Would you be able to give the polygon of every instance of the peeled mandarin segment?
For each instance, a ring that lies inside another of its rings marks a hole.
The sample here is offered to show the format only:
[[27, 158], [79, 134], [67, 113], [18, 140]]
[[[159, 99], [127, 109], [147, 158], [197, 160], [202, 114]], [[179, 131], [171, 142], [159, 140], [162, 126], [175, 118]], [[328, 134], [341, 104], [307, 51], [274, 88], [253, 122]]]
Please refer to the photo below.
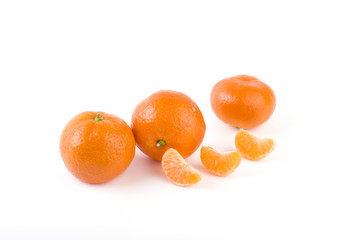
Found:
[[228, 175], [235, 171], [235, 170], [239, 165], [241, 161], [241, 154], [238, 152], [230, 152], [222, 153], [217, 151], [210, 147], [206, 146], [202, 146], [200, 155], [202, 163], [207, 170], [214, 175], [223, 177]]
[[184, 187], [198, 183], [201, 179], [201, 174], [196, 170], [189, 166], [185, 161], [181, 155], [174, 149], [170, 148], [164, 154], [162, 158], [162, 168], [166, 175], [173, 184]]
[[241, 129], [239, 133], [236, 135], [235, 142], [236, 147], [238, 150], [243, 156], [245, 158], [249, 160], [259, 160], [266, 157], [267, 156], [274, 150], [275, 146], [276, 145], [274, 140], [270, 138], [259, 138], [242, 129]]

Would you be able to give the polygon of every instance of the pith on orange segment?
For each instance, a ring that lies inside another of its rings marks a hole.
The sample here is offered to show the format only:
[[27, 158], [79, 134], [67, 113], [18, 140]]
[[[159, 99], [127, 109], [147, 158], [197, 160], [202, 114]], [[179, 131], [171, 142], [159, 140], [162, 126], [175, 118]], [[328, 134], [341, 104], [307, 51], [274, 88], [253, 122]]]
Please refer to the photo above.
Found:
[[184, 186], [189, 186], [198, 183], [202, 178], [200, 173], [196, 170], [189, 166], [189, 164], [185, 162], [183, 158], [179, 153], [179, 152], [174, 149], [170, 148], [163, 155], [161, 164], [164, 172], [171, 182], [176, 185], [186, 187]]
[[84, 112], [77, 115], [72, 119], [68, 123], [63, 130], [60, 141], [60, 150], [62, 158], [67, 168], [75, 177], [84, 182], [91, 183], [103, 183], [111, 180], [123, 172], [128, 167], [135, 155], [135, 140], [130, 127], [121, 119], [113, 115], [102, 112]]
[[138, 104], [134, 111], [132, 116], [131, 125], [136, 141], [138, 148], [147, 155], [152, 158], [157, 160], [161, 160], [164, 153], [170, 148], [174, 148], [185, 158], [191, 155], [200, 145], [204, 137], [206, 128], [203, 116], [199, 108], [193, 100], [183, 93], [169, 90], [162, 90], [151, 95]]
[[230, 175], [239, 165], [241, 161], [241, 155], [240, 153], [236, 151], [232, 152], [219, 152], [214, 149], [211, 147], [206, 146], [202, 146], [201, 151], [200, 158], [201, 156], [201, 161], [206, 169], [211, 173], [217, 176], [221, 176], [222, 177]]
[[274, 111], [276, 103], [275, 95], [272, 89], [266, 84], [255, 77], [246, 75], [240, 75], [228, 78], [219, 81], [213, 88], [211, 94], [211, 106], [217, 117], [224, 122], [228, 124], [239, 128], [248, 129], [258, 126], [268, 120]]
[[247, 131], [242, 129], [237, 133], [237, 134], [235, 138], [235, 143], [236, 147], [243, 157], [249, 160], [259, 160], [264, 158], [270, 154], [274, 149], [276, 144], [274, 140], [270, 138], [260, 138], [253, 135]]

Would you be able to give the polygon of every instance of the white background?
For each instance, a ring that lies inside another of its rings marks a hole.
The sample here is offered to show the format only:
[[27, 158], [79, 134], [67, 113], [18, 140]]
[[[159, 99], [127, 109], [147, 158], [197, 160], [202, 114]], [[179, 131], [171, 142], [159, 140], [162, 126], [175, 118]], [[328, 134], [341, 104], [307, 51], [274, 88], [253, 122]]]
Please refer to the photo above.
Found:
[[[358, 1], [88, 1], [0, 1], [0, 137], [1, 158], [0, 171], [0, 239], [330, 239], [359, 239], [360, 211], [359, 182], [360, 168], [359, 145], [360, 18]], [[276, 111], [269, 121], [252, 131], [255, 135], [275, 138], [278, 146], [269, 157], [257, 162], [243, 160], [236, 172], [226, 178], [213, 177], [202, 167], [198, 151], [186, 160], [203, 174], [203, 180], [195, 186], [183, 188], [171, 184], [163, 174], [159, 163], [148, 158], [138, 151], [128, 170], [111, 182], [99, 185], [91, 185], [80, 182], [66, 170], [59, 153], [59, 138], [64, 125], [75, 115], [86, 110], [103, 111], [117, 115], [129, 123], [132, 112], [138, 102], [157, 90], [170, 89], [184, 92], [196, 102], [202, 111], [207, 125], [207, 131], [203, 143], [222, 151], [235, 150], [234, 139], [237, 130], [224, 124], [216, 118], [210, 107], [209, 98], [211, 89], [218, 80], [239, 74], [248, 74], [258, 77], [272, 87], [277, 97]]]

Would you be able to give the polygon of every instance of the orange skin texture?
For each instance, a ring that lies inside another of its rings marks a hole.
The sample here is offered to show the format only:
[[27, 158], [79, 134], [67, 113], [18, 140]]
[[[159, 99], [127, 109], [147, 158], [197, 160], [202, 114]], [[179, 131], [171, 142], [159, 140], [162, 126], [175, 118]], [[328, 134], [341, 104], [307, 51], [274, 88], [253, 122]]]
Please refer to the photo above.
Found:
[[[161, 161], [163, 154], [170, 148], [174, 148], [180, 153], [183, 158], [190, 156], [200, 145], [205, 135], [206, 127], [202, 113], [194, 101], [183, 93], [169, 90], [162, 90], [153, 94], [138, 104], [134, 111], [132, 116], [131, 125], [136, 141], [138, 148], [147, 155], [153, 159]], [[166, 146], [157, 146], [158, 139], [166, 142]]]
[[[84, 182], [89, 183], [103, 183], [112, 180], [123, 172], [130, 164], [135, 154], [135, 140], [130, 127], [121, 119], [113, 115], [102, 112], [84, 112], [77, 115], [72, 119], [68, 123], [63, 130], [60, 141], [60, 150], [62, 158], [67, 168], [75, 177]], [[94, 120], [98, 113], [104, 119], [100, 121]]]
[[244, 75], [239, 75], [233, 77], [227, 78], [220, 81], [213, 87], [210, 98], [212, 108], [218, 118], [228, 124], [239, 128], [250, 129], [258, 126], [267, 121], [274, 112], [276, 101], [275, 95], [272, 89], [266, 84], [255, 77]]

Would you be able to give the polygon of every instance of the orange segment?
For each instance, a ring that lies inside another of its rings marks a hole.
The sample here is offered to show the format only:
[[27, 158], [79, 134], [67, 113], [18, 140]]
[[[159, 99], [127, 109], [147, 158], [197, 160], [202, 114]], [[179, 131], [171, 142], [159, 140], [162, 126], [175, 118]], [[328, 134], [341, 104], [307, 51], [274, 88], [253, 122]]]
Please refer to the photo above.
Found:
[[219, 152], [212, 148], [207, 146], [202, 146], [201, 151], [201, 155], [200, 155], [202, 163], [209, 172], [217, 176], [221, 176], [223, 177], [228, 175], [232, 173], [237, 168], [240, 163], [241, 159], [241, 154], [238, 152], [225, 152], [223, 153]]
[[196, 170], [189, 166], [185, 161], [181, 155], [174, 149], [170, 148], [164, 154], [162, 158], [162, 166], [163, 170], [172, 183], [179, 186], [187, 186], [195, 184], [201, 180], [201, 174]]
[[242, 154], [244, 158], [251, 160], [258, 160], [266, 157], [267, 156], [274, 150], [275, 146], [275, 142], [273, 139], [269, 138], [259, 138], [246, 131], [242, 129], [241, 129], [239, 133], [236, 135], [235, 142], [236, 147], [241, 154]]

